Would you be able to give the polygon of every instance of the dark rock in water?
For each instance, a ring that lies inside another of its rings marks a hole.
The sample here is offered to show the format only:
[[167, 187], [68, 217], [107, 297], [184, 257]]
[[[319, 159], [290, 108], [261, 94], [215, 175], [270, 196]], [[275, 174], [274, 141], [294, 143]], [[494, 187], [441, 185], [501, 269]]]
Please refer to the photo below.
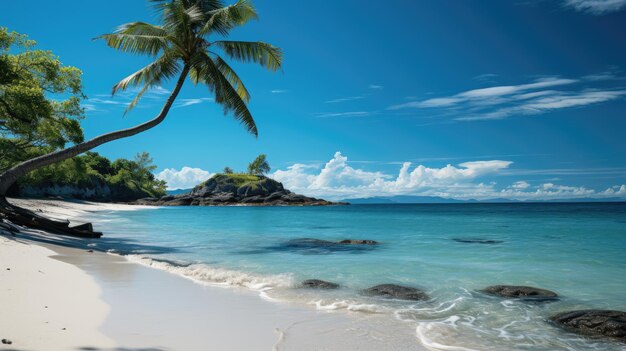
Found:
[[361, 245], [377, 245], [378, 243], [377, 241], [371, 240], [358, 240], [344, 239], [346, 240], [342, 240], [338, 243], [342, 244]]
[[555, 292], [548, 290], [526, 286], [518, 286], [498, 285], [490, 286], [486, 288], [481, 290], [481, 292], [492, 295], [508, 298], [515, 298], [539, 300], [553, 300], [558, 298], [558, 296]]
[[374, 295], [392, 298], [408, 300], [427, 300], [431, 298], [428, 295], [422, 291], [416, 288], [401, 286], [393, 284], [382, 284], [364, 290], [364, 293], [370, 295]]
[[499, 244], [504, 242], [500, 240], [487, 239], [473, 238], [472, 238], [453, 238], [454, 241], [462, 243], [466, 243], [487, 244]]
[[306, 288], [327, 289], [334, 289], [339, 288], [339, 285], [335, 283], [325, 281], [316, 279], [309, 279], [309, 280], [302, 281], [301, 286]]
[[78, 230], [83, 230], [91, 232], [93, 232], [93, 227], [92, 223], [85, 223], [83, 224], [77, 225], [71, 228]]
[[556, 314], [549, 318], [552, 322], [567, 330], [578, 333], [583, 335], [599, 337], [605, 337], [618, 340], [626, 344], [626, 312], [622, 311], [606, 310], [579, 310]]
[[295, 194], [285, 189], [281, 183], [267, 177], [243, 174], [218, 174], [197, 186], [189, 193], [176, 195], [170, 195], [159, 198], [145, 198], [135, 201], [134, 204], [147, 205], [184, 206], [222, 206], [242, 204], [252, 206], [313, 206], [346, 204], [344, 203], [335, 203], [320, 199], [313, 198]]
[[[374, 242], [369, 240], [350, 240], [350, 243], [345, 243], [334, 241], [325, 240], [310, 238], [299, 238], [297, 239], [292, 239], [275, 246], [266, 247], [265, 250], [276, 251], [291, 251], [306, 254], [326, 254], [334, 252], [340, 252], [344, 251], [349, 252], [363, 252], [374, 249], [377, 246], [373, 244], [367, 244], [364, 242]], [[357, 242], [361, 243], [352, 243], [352, 241]]]

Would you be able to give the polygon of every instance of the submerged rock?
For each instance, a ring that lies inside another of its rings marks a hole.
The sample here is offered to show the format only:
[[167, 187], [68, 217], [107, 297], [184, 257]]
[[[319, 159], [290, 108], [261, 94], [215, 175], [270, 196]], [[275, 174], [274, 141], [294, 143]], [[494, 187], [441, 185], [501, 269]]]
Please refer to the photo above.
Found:
[[481, 292], [491, 295], [509, 298], [536, 299], [537, 300], [553, 300], [558, 298], [558, 294], [554, 292], [549, 290], [526, 286], [495, 285], [496, 286], [490, 286], [481, 290]]
[[306, 288], [327, 289], [333, 289], [340, 288], [338, 284], [322, 280], [316, 279], [309, 279], [309, 280], [302, 281], [301, 286]]
[[265, 250], [278, 251], [290, 251], [299, 252], [305, 254], [325, 254], [333, 252], [339, 252], [343, 251], [350, 252], [361, 252], [374, 249], [376, 246], [377, 242], [370, 240], [355, 240], [333, 241], [310, 238], [300, 238], [296, 239], [292, 239], [273, 246], [266, 247]]
[[347, 239], [339, 241], [340, 244], [363, 245], [377, 245], [378, 243], [377, 241], [371, 240], [358, 240]]
[[373, 295], [391, 298], [401, 299], [408, 300], [427, 300], [431, 298], [424, 292], [419, 289], [411, 287], [407, 287], [393, 284], [381, 284], [364, 290], [364, 293], [368, 295]]
[[608, 310], [579, 310], [556, 314], [549, 318], [552, 322], [567, 330], [578, 333], [583, 335], [599, 337], [605, 337], [618, 340], [626, 344], [626, 312], [622, 311]]
[[472, 238], [453, 238], [454, 241], [462, 243], [466, 243], [487, 244], [499, 244], [505, 242], [501, 240], [488, 239]]

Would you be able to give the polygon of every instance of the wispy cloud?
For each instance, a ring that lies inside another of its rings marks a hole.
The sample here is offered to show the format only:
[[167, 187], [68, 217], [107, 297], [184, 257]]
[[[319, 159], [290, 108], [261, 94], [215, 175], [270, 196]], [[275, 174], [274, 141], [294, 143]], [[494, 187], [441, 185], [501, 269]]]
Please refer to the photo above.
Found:
[[490, 73], [487, 73], [479, 75], [473, 78], [476, 80], [486, 82], [491, 82], [496, 78], [499, 76], [496, 74]]
[[[586, 76], [576, 79], [571, 79], [555, 77], [547, 77], [538, 79], [529, 83], [514, 85], [499, 85], [483, 88], [467, 90], [453, 95], [436, 97], [423, 100], [413, 101], [389, 106], [387, 110], [418, 109], [437, 109], [445, 112], [455, 120], [462, 121], [488, 120], [501, 119], [517, 115], [530, 115], [539, 114], [561, 109], [591, 105], [618, 99], [626, 95], [626, 91], [622, 88], [614, 88], [606, 87], [606, 82], [619, 78], [611, 71], [599, 74]], [[589, 85], [596, 85], [599, 87], [593, 88]]]
[[626, 198], [626, 185], [615, 185], [603, 190], [596, 190], [581, 186], [570, 186], [543, 182], [534, 184], [525, 180], [517, 180], [509, 185], [499, 186], [494, 182], [486, 182], [481, 179], [502, 174], [511, 168], [514, 162], [503, 160], [491, 160], [464, 162], [457, 165], [448, 165], [439, 168], [422, 165], [413, 166], [410, 162], [404, 162], [396, 176], [379, 171], [364, 170], [353, 166], [343, 154], [336, 152], [332, 158], [321, 167], [296, 163], [283, 170], [278, 170], [269, 176], [281, 182], [289, 189], [306, 195], [337, 199], [345, 199], [365, 197], [404, 195], [433, 196], [458, 199], [488, 199], [503, 198], [521, 200], [542, 200], [584, 198]]
[[339, 117], [351, 117], [366, 116], [371, 114], [371, 112], [363, 111], [353, 111], [349, 112], [336, 112], [326, 113], [316, 114], [315, 116], [320, 118]]
[[590, 13], [596, 15], [600, 15], [613, 12], [619, 11], [626, 8], [626, 0], [564, 0], [564, 6], [572, 8], [578, 11]]
[[186, 107], [198, 104], [205, 102], [212, 102], [215, 100], [212, 98], [194, 98], [190, 99], [180, 99], [178, 100], [176, 105], [174, 106], [177, 108]]
[[280, 94], [288, 92], [288, 90], [276, 89], [270, 91], [272, 92], [270, 93], [275, 94]]
[[614, 100], [625, 95], [626, 95], [626, 90], [620, 90], [618, 91], [584, 91], [572, 93], [553, 92], [547, 96], [536, 99], [530, 101], [516, 106], [503, 108], [490, 112], [473, 116], [459, 117], [454, 119], [461, 121], [486, 120], [501, 119], [514, 115], [531, 115], [544, 113], [552, 110], [583, 106]]
[[385, 88], [381, 85], [374, 84], [370, 84], [369, 87], [369, 89], [377, 90]]
[[353, 96], [351, 97], [339, 98], [326, 101], [324, 102], [327, 103], [338, 103], [350, 101], [359, 100], [364, 99], [364, 96]]

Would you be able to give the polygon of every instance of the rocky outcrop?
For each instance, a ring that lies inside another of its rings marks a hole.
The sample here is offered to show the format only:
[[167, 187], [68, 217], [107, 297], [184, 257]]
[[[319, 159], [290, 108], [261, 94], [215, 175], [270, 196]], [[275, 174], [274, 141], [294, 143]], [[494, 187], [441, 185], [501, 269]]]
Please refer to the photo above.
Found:
[[622, 311], [606, 310], [580, 310], [560, 313], [550, 317], [550, 321], [567, 330], [584, 335], [598, 337], [605, 337], [617, 340], [626, 343], [626, 312]]
[[236, 174], [218, 174], [192, 189], [191, 193], [165, 196], [160, 198], [146, 198], [138, 200], [135, 204], [150, 205], [175, 206], [214, 206], [235, 205], [268, 206], [288, 205], [293, 206], [311, 206], [345, 204], [332, 202], [296, 194], [284, 188], [281, 183], [267, 177]]
[[338, 284], [322, 280], [316, 279], [309, 279], [309, 280], [302, 281], [301, 286], [305, 288], [320, 289], [335, 289], [340, 288]]
[[372, 295], [406, 300], [427, 300], [431, 298], [424, 292], [419, 289], [415, 288], [402, 286], [393, 284], [382, 284], [364, 290], [363, 292], [368, 295]]
[[552, 300], [558, 298], [558, 294], [554, 292], [549, 290], [526, 286], [495, 285], [496, 286], [490, 286], [486, 288], [481, 290], [481, 292], [491, 295], [508, 298], [534, 299], [537, 300]]

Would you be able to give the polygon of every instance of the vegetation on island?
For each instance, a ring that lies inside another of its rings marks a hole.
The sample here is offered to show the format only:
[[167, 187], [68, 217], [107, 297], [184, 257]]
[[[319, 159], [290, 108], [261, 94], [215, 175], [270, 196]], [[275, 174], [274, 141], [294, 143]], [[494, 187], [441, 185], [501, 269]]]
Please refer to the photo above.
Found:
[[155, 178], [153, 172], [156, 168], [152, 159], [147, 152], [137, 154], [134, 160], [118, 159], [112, 162], [108, 159], [94, 152], [88, 152], [84, 154], [31, 172], [18, 181], [10, 195], [27, 195], [44, 196], [65, 195], [75, 198], [105, 201], [131, 201], [146, 197], [158, 197], [166, 195], [166, 182]]
[[271, 169], [268, 162], [265, 154], [260, 154], [260, 155], [248, 165], [248, 174], [253, 175], [263, 175], [269, 172]]
[[[119, 51], [150, 56], [154, 61], [114, 85], [112, 94], [132, 88], [139, 88], [139, 92], [126, 111], [133, 109], [147, 91], [169, 80], [175, 80], [175, 85], [159, 113], [152, 119], [133, 127], [104, 134], [86, 141], [79, 130], [79, 120], [85, 115], [80, 103], [84, 96], [80, 80], [81, 71], [72, 67], [64, 67], [57, 58], [47, 51], [34, 50], [35, 43], [3, 29], [0, 45], [0, 82], [4, 96], [1, 113], [0, 128], [14, 128], [26, 143], [37, 147], [41, 136], [57, 136], [56, 140], [47, 141], [48, 149], [41, 149], [38, 154], [26, 154], [0, 171], [0, 215], [21, 224], [83, 236], [80, 230], [68, 230], [67, 223], [54, 221], [9, 204], [5, 198], [8, 190], [19, 179], [33, 171], [77, 156], [105, 143], [135, 135], [159, 125], [167, 116], [185, 81], [189, 79], [195, 84], [205, 85], [214, 96], [215, 101], [223, 106], [225, 114], [231, 114], [253, 135], [258, 136], [257, 126], [247, 106], [250, 95], [243, 82], [225, 58], [243, 62], [253, 62], [273, 71], [280, 69], [282, 62], [282, 51], [271, 44], [260, 42], [224, 40], [231, 30], [258, 17], [252, 4], [246, 0], [240, 0], [226, 7], [220, 0], [151, 0], [152, 4], [162, 20], [159, 25], [137, 22], [123, 24], [115, 32], [98, 37], [110, 47]], [[15, 146], [7, 146], [8, 158], [14, 158], [17, 153]], [[10, 99], [14, 95], [22, 99], [23, 104], [16, 103]], [[9, 139], [19, 136], [10, 131], [3, 136]], [[29, 59], [33, 64], [22, 64]], [[14, 91], [6, 87], [15, 86]]]

